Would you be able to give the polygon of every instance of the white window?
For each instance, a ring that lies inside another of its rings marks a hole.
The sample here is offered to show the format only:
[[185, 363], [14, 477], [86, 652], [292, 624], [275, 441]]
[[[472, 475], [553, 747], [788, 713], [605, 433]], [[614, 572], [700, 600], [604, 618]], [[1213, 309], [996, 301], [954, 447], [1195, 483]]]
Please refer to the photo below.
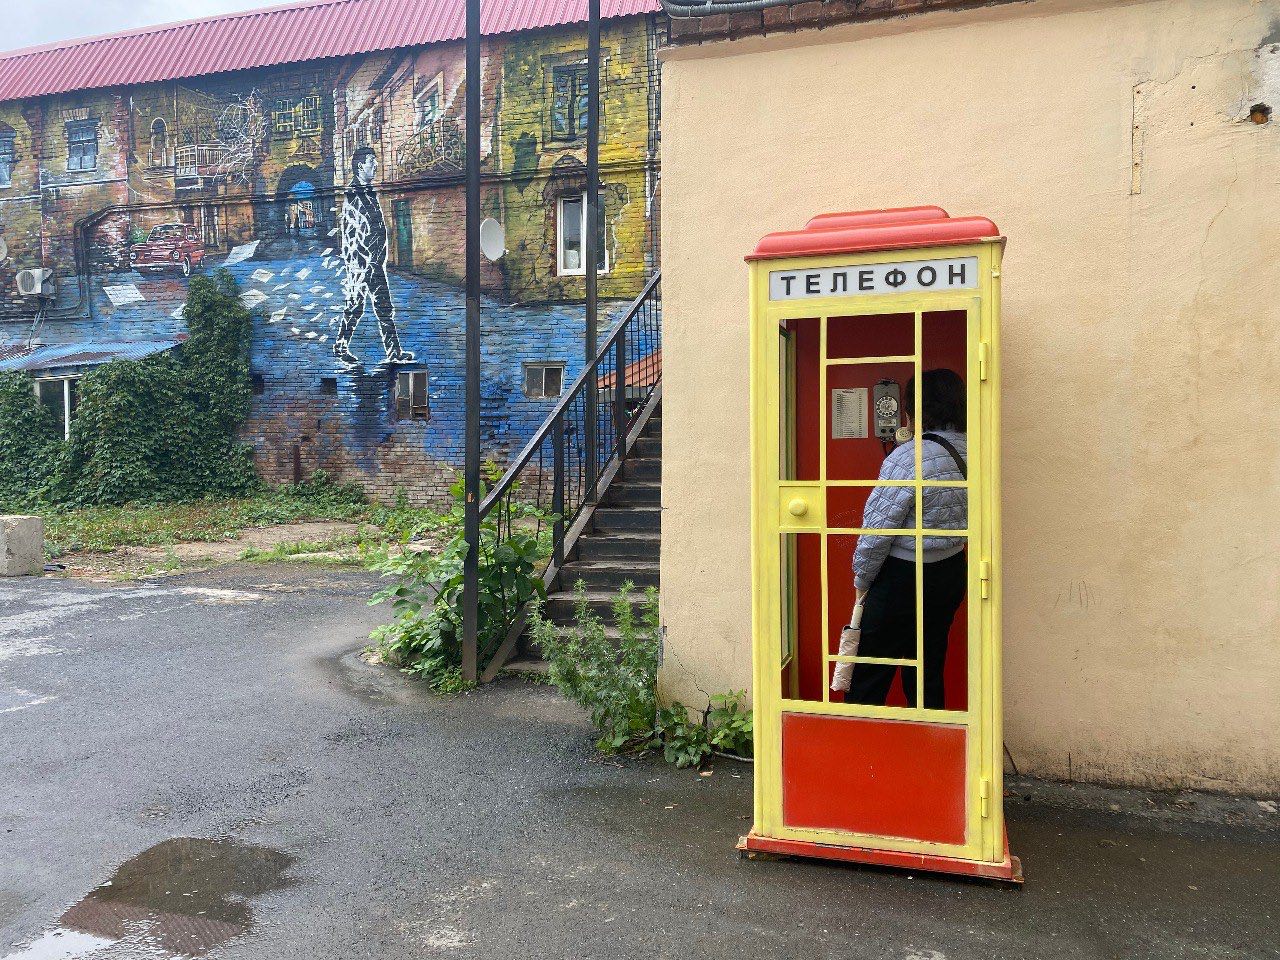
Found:
[[[586, 227], [586, 201], [585, 194], [561, 198], [558, 203], [558, 251], [557, 274], [563, 276], [579, 276], [585, 274], [584, 250]], [[605, 237], [604, 220], [601, 207], [597, 212], [599, 247], [597, 251], [597, 270], [599, 274], [607, 273], [610, 267]]]
[[423, 370], [401, 371], [397, 374], [394, 401], [395, 420], [416, 419], [430, 419], [428, 392], [428, 372]]
[[46, 407], [55, 418], [63, 431], [64, 439], [69, 439], [71, 422], [78, 406], [78, 377], [35, 379], [34, 384], [34, 392], [39, 402]]
[[555, 363], [529, 363], [524, 365], [524, 393], [528, 398], [556, 398], [562, 394], [565, 364], [561, 362]]

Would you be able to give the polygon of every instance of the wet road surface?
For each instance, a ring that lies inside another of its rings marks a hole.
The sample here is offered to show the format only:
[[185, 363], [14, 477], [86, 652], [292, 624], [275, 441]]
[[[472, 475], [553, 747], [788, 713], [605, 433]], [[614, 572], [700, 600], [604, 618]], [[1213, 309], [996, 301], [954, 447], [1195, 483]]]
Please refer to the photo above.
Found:
[[709, 778], [647, 762], [616, 763], [593, 757], [585, 720], [550, 688], [512, 683], [450, 699], [438, 699], [353, 655], [384, 613], [363, 603], [376, 581], [365, 573], [238, 565], [142, 585], [109, 586], [44, 579], [0, 583], [0, 958], [308, 958], [772, 958], [1239, 958], [1280, 957], [1280, 836], [1252, 803], [1199, 802], [1196, 823], [1139, 794], [1029, 787], [1009, 800], [1010, 835], [1028, 875], [1023, 890], [909, 874], [787, 861], [740, 861], [733, 842], [749, 827], [751, 768], [725, 760]]

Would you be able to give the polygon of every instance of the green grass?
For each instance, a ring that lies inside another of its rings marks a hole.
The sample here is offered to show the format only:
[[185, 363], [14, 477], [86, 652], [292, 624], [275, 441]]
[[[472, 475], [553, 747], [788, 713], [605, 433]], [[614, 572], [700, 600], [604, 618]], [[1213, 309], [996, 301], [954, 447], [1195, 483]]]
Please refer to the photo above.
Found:
[[241, 561], [265, 563], [289, 560], [339, 565], [363, 565], [365, 561], [362, 555], [348, 554], [338, 558], [323, 555], [341, 551], [352, 547], [379, 546], [385, 542], [385, 538], [372, 530], [358, 534], [338, 535], [324, 540], [284, 542], [267, 549], [248, 548], [238, 556]]
[[401, 503], [391, 508], [367, 502], [357, 489], [316, 480], [301, 484], [280, 486], [250, 497], [235, 499], [209, 499], [180, 503], [139, 504], [90, 508], [28, 507], [21, 512], [36, 513], [45, 520], [46, 552], [51, 559], [79, 551], [107, 552], [123, 546], [162, 546], [180, 543], [234, 540], [241, 529], [311, 521], [367, 522], [378, 529], [367, 537], [383, 542], [436, 528], [440, 517], [430, 510], [409, 508]]

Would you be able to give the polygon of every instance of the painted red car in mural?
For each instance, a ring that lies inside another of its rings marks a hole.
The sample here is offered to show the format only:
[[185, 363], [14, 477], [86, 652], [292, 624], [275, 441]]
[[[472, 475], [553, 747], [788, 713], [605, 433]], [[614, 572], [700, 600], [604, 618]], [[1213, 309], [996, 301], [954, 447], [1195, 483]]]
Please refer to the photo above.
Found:
[[189, 276], [192, 271], [204, 259], [204, 246], [197, 228], [180, 223], [161, 224], [152, 229], [145, 240], [130, 246], [129, 259], [131, 267], [140, 271], [178, 270], [185, 276]]

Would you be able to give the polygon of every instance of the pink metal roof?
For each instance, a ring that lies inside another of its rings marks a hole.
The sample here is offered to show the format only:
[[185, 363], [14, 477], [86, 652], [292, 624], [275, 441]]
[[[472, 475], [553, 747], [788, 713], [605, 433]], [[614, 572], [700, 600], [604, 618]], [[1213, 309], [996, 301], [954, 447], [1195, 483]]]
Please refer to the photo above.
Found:
[[[146, 83], [461, 39], [465, 28], [465, 0], [308, 0], [284, 5], [0, 53], [0, 101], [79, 90]], [[482, 4], [482, 33], [492, 35], [583, 22], [587, 14], [586, 0], [490, 0]], [[601, 0], [603, 19], [659, 11], [659, 0]]]

